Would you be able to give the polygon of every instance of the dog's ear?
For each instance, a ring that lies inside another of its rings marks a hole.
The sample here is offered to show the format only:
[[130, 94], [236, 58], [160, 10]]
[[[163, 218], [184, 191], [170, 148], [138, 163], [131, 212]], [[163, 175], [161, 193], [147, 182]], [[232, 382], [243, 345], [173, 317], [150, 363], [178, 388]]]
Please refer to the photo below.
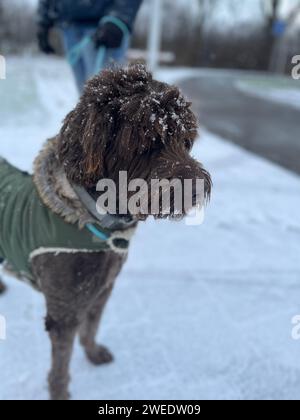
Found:
[[104, 154], [109, 136], [109, 126], [105, 123], [103, 114], [99, 112], [97, 108], [91, 106], [89, 111], [86, 115], [85, 119], [82, 123], [82, 133], [80, 141], [81, 141], [83, 152], [81, 162], [81, 171], [83, 171], [86, 181], [92, 184], [97, 183], [103, 175], [104, 161]]
[[[118, 68], [105, 70], [93, 78], [86, 84], [84, 92], [77, 106], [66, 118], [60, 133], [59, 154], [60, 161], [64, 166], [67, 175], [70, 180], [80, 185], [93, 186], [104, 176], [105, 168], [105, 153], [109, 142], [113, 148], [117, 134], [124, 126], [121, 109], [124, 103], [130, 102], [131, 97], [135, 97], [135, 103], [140, 104], [139, 99], [143, 98], [152, 78], [151, 74], [147, 72], [145, 66], [135, 65], [124, 69]], [[129, 125], [133, 125], [132, 120]]]
[[104, 115], [102, 115], [94, 104], [81, 100], [75, 109], [67, 115], [60, 133], [60, 139], [58, 152], [60, 161], [64, 167], [67, 176], [71, 181], [83, 186], [92, 186], [99, 181], [103, 175], [104, 153], [108, 137], [109, 127], [104, 121]]

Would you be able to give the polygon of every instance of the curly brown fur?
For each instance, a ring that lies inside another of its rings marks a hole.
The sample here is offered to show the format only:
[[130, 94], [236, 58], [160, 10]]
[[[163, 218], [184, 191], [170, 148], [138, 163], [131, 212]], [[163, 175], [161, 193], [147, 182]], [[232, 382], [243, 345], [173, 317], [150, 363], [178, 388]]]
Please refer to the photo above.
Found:
[[51, 399], [56, 400], [64, 400], [69, 398], [68, 385], [70, 380], [69, 373], [69, 368], [75, 336], [79, 332], [81, 342], [88, 358], [95, 365], [112, 362], [112, 356], [107, 348], [96, 343], [96, 335], [103, 310], [112, 290], [115, 280], [126, 259], [112, 252], [103, 252], [91, 254], [80, 253], [76, 255], [66, 254], [55, 255], [50, 253], [41, 255], [34, 258], [32, 265], [35, 276], [40, 280], [41, 290], [46, 299], [47, 313], [45, 324], [52, 343], [52, 366], [49, 376], [49, 387]]
[[[197, 122], [189, 104], [176, 87], [155, 81], [142, 65], [136, 65], [125, 69], [108, 70], [93, 78], [87, 85], [78, 105], [66, 118], [60, 133], [51, 144], [40, 155], [35, 164], [35, 182], [43, 202], [68, 221], [82, 221], [87, 219], [77, 199], [73, 197], [70, 186], [75, 183], [85, 187], [93, 194], [98, 181], [103, 178], [110, 178], [118, 184], [120, 171], [128, 171], [128, 180], [141, 178], [149, 183], [151, 179], [204, 179], [206, 196], [210, 196], [211, 182], [209, 175], [198, 162], [189, 155], [197, 133]], [[88, 359], [95, 364], [107, 363], [113, 360], [110, 351], [96, 342], [97, 329], [106, 303], [111, 293], [116, 278], [127, 257], [111, 250], [94, 253], [72, 253], [62, 252], [58, 255], [50, 251], [35, 255], [32, 260], [32, 272], [46, 300], [47, 309], [46, 326], [52, 345], [52, 366], [49, 376], [50, 398], [59, 400], [68, 399], [69, 367], [74, 342], [77, 332]], [[49, 155], [53, 158], [46, 162]]]
[[128, 182], [137, 178], [146, 180], [149, 184], [151, 179], [203, 179], [205, 183], [205, 193], [209, 198], [211, 187], [210, 176], [197, 161], [189, 156], [197, 134], [197, 120], [191, 109], [191, 103], [187, 102], [177, 87], [153, 80], [152, 76], [143, 65], [135, 65], [126, 69], [107, 70], [89, 81], [78, 105], [66, 118], [60, 134], [60, 142], [58, 148], [59, 158], [64, 167], [69, 180], [94, 191], [98, 181], [103, 178], [112, 179], [118, 187], [119, 171], [127, 171]]

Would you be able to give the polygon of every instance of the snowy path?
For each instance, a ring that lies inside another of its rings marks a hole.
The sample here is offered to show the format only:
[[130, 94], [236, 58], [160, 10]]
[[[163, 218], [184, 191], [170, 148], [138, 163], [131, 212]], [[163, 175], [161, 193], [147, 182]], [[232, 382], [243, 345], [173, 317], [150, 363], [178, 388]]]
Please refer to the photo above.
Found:
[[[148, 222], [140, 227], [133, 243], [128, 264], [120, 277], [106, 312], [101, 337], [103, 342], [111, 348], [117, 358], [114, 364], [98, 369], [89, 365], [77, 344], [72, 365], [72, 394], [74, 399], [140, 399], [144, 398], [193, 399], [279, 399], [300, 397], [300, 342], [291, 339], [291, 318], [300, 312], [299, 256], [300, 252], [300, 178], [205, 132], [201, 141], [195, 148], [194, 153], [212, 173], [215, 185], [211, 204], [207, 208], [205, 224], [199, 227], [187, 227], [184, 223]], [[76, 100], [71, 75], [60, 60], [14, 60], [8, 62], [8, 80], [0, 83], [0, 112], [1, 116], [0, 141], [0, 154], [25, 169], [30, 169], [32, 161], [45, 138], [56, 133], [61, 120]], [[0, 301], [0, 313], [6, 317], [8, 336], [6, 342], [0, 342], [0, 399], [47, 399], [46, 374], [50, 362], [48, 339], [43, 329], [44, 303], [42, 297], [22, 284], [7, 278], [9, 291]], [[162, 72], [162, 76], [170, 78], [172, 74]]]
[[300, 83], [287, 76], [268, 76], [263, 73], [256, 72], [234, 71], [216, 69], [208, 71], [200, 69], [197, 74], [190, 75], [182, 82], [182, 86], [192, 99], [195, 108], [201, 115], [201, 120], [210, 131], [250, 151], [286, 168], [295, 172], [300, 175], [300, 164], [299, 157], [300, 153], [299, 132], [300, 111], [299, 102]]

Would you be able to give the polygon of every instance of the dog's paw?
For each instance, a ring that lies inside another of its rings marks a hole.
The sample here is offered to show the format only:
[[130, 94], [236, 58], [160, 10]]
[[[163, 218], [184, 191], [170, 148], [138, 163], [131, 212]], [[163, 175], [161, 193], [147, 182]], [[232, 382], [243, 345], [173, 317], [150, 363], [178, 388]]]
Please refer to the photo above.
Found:
[[107, 364], [113, 362], [114, 358], [111, 352], [104, 346], [100, 345], [97, 345], [91, 350], [86, 351], [87, 356], [90, 362], [98, 366], [103, 364]]
[[0, 280], [0, 295], [4, 293], [6, 291], [6, 287], [4, 283], [3, 283], [1, 279]]
[[51, 373], [49, 373], [48, 379], [50, 398], [50, 400], [55, 401], [63, 401], [70, 400], [71, 396], [68, 390], [68, 384], [70, 380], [69, 376], [62, 378]]
[[69, 392], [65, 392], [63, 393], [51, 393], [50, 396], [50, 400], [53, 401], [67, 401], [71, 399], [71, 396]]

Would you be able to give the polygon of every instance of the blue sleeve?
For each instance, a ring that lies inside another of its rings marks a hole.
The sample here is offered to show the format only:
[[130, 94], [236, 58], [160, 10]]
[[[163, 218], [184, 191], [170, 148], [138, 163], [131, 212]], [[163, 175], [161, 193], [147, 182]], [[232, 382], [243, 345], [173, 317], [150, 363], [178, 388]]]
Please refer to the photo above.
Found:
[[114, 0], [112, 5], [108, 14], [116, 17], [123, 21], [128, 27], [131, 32], [138, 12], [143, 0]]

